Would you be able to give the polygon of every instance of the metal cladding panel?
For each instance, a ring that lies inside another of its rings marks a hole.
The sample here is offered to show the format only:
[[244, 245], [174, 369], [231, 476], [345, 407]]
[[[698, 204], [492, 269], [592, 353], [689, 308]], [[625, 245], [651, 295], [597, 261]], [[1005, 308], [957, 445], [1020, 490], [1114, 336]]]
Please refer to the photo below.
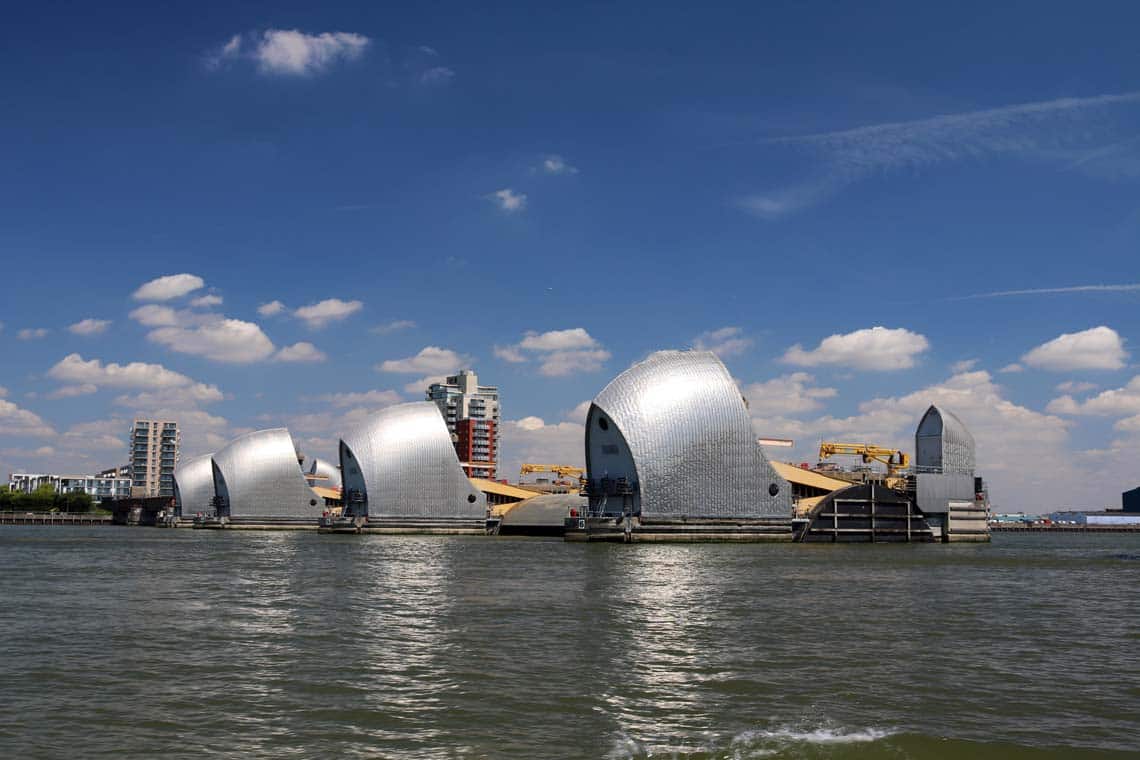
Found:
[[[370, 516], [483, 517], [486, 513], [486, 496], [471, 484], [462, 469], [443, 416], [434, 402], [423, 401], [392, 406], [380, 411], [341, 439], [342, 464], [347, 488], [348, 480], [362, 480], [367, 500], [366, 513]], [[345, 449], [351, 454], [353, 461], [347, 461]]]
[[185, 461], [178, 466], [174, 473], [174, 487], [176, 514], [189, 517], [199, 512], [208, 513], [211, 509], [211, 501], [214, 495], [213, 471], [211, 461], [213, 455], [208, 454]]
[[308, 475], [324, 476], [324, 480], [315, 480], [314, 485], [322, 487], [333, 488], [342, 488], [342, 481], [340, 469], [336, 464], [317, 458], [313, 458], [309, 464], [308, 469]]
[[[710, 517], [746, 517], [791, 516], [791, 487], [773, 469], [756, 440], [744, 399], [726, 368], [711, 351], [660, 351], [622, 373], [597, 395], [587, 419], [587, 467], [591, 481], [605, 477], [602, 452], [590, 445], [590, 437], [605, 415], [616, 426], [633, 458], [640, 491], [640, 508], [643, 515]], [[778, 493], [769, 493], [773, 485]]]
[[949, 474], [973, 474], [976, 466], [975, 441], [965, 425], [952, 413], [932, 405], [923, 416], [916, 430], [915, 439], [915, 464], [918, 469]]
[[917, 482], [916, 489], [916, 505], [925, 513], [948, 513], [950, 501], [962, 501], [974, 503], [975, 496], [973, 476], [965, 474], [948, 474], [920, 473], [915, 476]]
[[218, 493], [228, 493], [230, 517], [320, 517], [324, 504], [306, 484], [289, 431], [282, 428], [254, 432], [237, 438], [212, 457], [217, 472], [224, 481], [223, 487], [214, 486]]

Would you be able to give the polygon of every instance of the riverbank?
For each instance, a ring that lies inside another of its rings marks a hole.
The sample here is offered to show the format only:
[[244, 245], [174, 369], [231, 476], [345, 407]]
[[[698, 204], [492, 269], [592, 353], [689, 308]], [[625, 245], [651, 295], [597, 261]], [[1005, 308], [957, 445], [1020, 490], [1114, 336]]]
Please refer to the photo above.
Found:
[[113, 520], [111, 514], [101, 513], [48, 513], [26, 512], [0, 512], [0, 525], [57, 525], [62, 526], [85, 525], [113, 525]]

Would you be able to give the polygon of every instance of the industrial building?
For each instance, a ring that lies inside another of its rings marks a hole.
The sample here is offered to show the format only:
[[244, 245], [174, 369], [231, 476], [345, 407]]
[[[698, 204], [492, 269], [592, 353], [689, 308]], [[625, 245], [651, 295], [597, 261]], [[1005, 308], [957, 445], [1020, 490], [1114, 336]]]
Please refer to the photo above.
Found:
[[497, 472], [500, 448], [500, 396], [497, 386], [479, 385], [476, 373], [471, 370], [462, 370], [457, 375], [446, 377], [444, 381], [431, 384], [427, 390], [426, 399], [437, 405], [445, 421], [464, 471], [468, 476], [494, 480]]
[[1140, 514], [1140, 487], [1138, 487], [1122, 493], [1122, 510], [1127, 513], [1135, 513]]
[[130, 430], [129, 461], [132, 483], [131, 496], [140, 498], [159, 497], [174, 497], [174, 473], [179, 461], [181, 438], [178, 422], [171, 420], [135, 419]]
[[[915, 457], [913, 471], [907, 472], [900, 467], [890, 467], [890, 477], [872, 479], [827, 494], [802, 516], [802, 523], [797, 533], [799, 540], [811, 542], [976, 542], [990, 540], [984, 482], [975, 473], [976, 456], [974, 439], [960, 419], [947, 410], [931, 405], [921, 417], [915, 433]], [[905, 462], [908, 458], [904, 456], [894, 461]]]
[[1120, 510], [1067, 510], [1050, 513], [1046, 518], [1054, 525], [1071, 525], [1089, 527], [1121, 527], [1140, 526], [1140, 511], [1135, 512]]
[[727, 369], [711, 351], [659, 351], [619, 375], [596, 396], [587, 412], [585, 442], [588, 514], [567, 523], [566, 537], [571, 540], [791, 540], [792, 492], [790, 485], [777, 473], [757, 443], [745, 402]]
[[444, 419], [435, 403], [426, 400], [389, 407], [373, 415], [339, 440], [340, 468], [343, 480], [344, 512], [337, 518], [330, 517], [322, 521], [322, 527], [331, 531], [388, 530], [403, 532], [485, 532], [487, 499], [471, 482], [461, 466]]

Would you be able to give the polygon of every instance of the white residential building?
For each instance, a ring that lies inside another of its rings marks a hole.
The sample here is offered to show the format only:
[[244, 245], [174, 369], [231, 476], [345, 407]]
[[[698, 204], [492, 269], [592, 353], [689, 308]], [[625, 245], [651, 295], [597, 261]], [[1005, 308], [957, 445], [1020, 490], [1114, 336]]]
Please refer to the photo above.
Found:
[[14, 473], [9, 476], [8, 485], [9, 491], [29, 494], [46, 485], [50, 485], [56, 493], [86, 493], [96, 502], [105, 499], [125, 499], [131, 497], [131, 477], [119, 474], [105, 475], [68, 475], [21, 473]]

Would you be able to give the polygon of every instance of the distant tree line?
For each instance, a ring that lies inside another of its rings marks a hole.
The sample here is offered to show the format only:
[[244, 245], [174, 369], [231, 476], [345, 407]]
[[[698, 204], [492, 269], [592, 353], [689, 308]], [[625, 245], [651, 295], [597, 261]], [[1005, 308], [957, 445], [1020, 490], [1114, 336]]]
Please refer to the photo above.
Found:
[[93, 500], [87, 493], [57, 493], [51, 484], [46, 484], [31, 493], [13, 492], [6, 486], [0, 486], [0, 511], [27, 512], [54, 512], [83, 513], [90, 512], [96, 506]]

